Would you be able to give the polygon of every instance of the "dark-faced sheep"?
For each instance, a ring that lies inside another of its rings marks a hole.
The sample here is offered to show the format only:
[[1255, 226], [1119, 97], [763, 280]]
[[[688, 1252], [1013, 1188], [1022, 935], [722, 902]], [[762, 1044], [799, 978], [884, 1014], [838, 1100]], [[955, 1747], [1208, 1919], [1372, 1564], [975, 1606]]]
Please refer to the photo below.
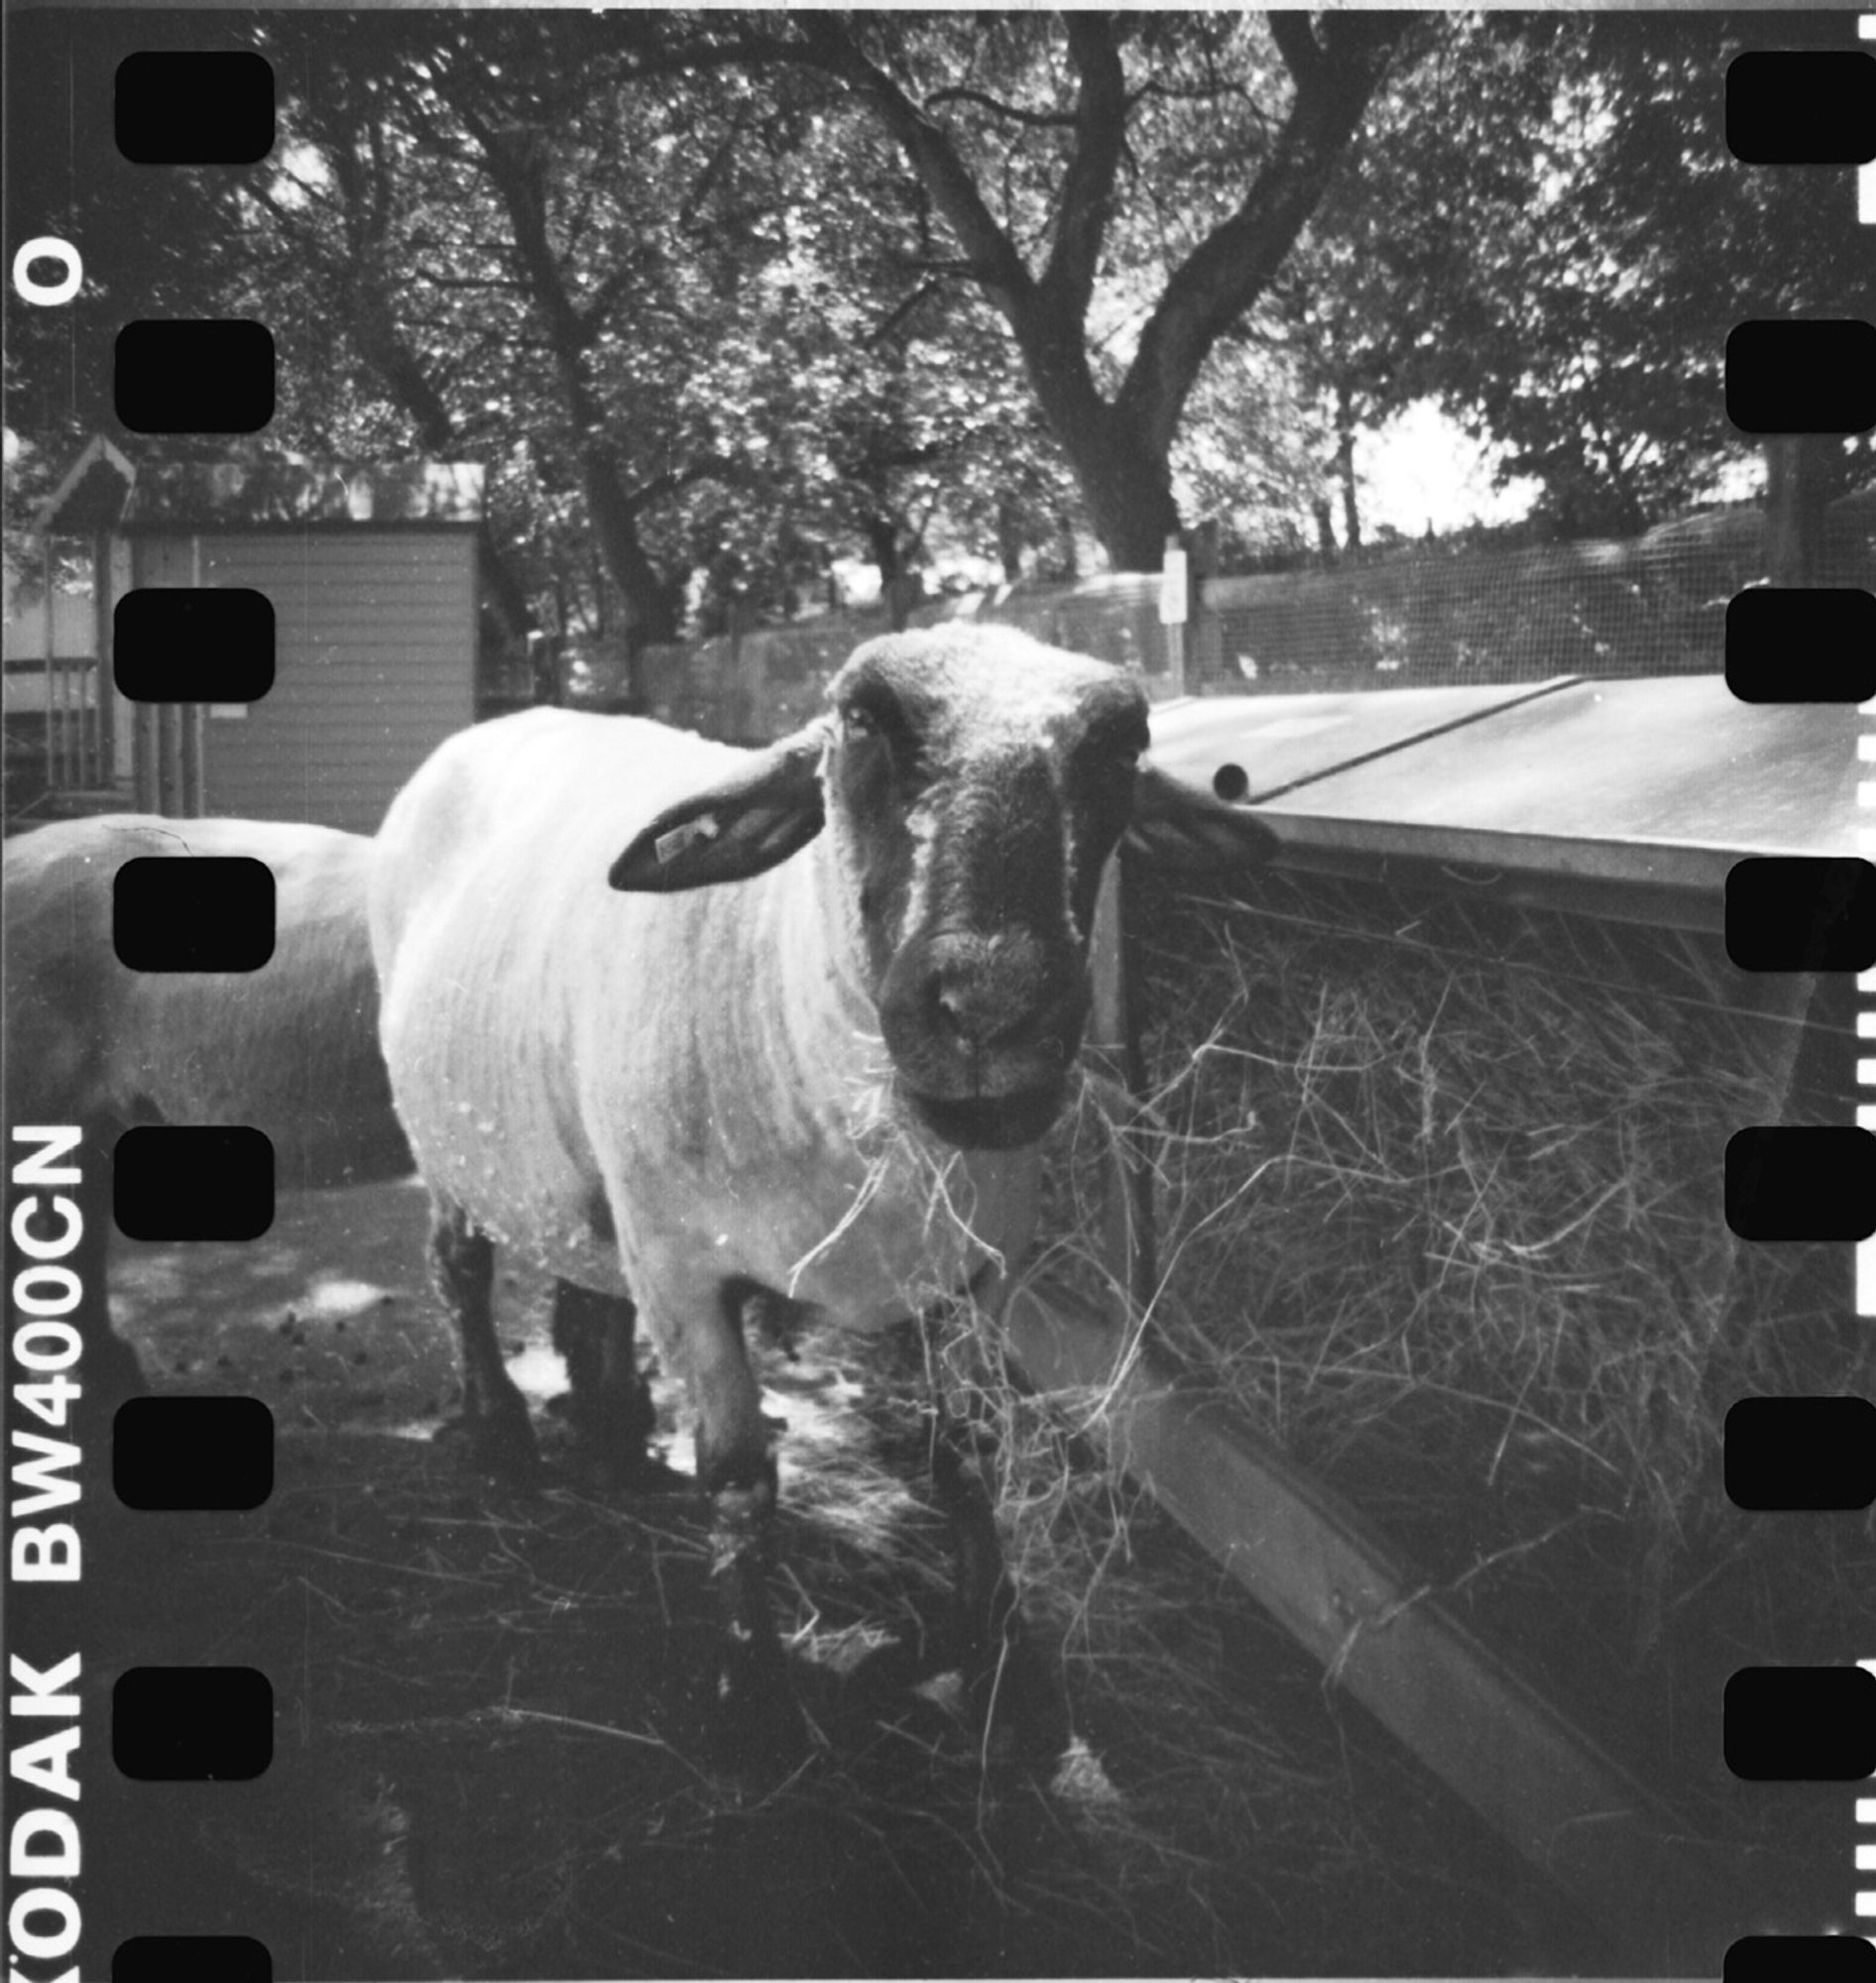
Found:
[[[398, 1107], [444, 1225], [471, 1224], [585, 1286], [633, 1291], [659, 1351], [684, 1375], [697, 1416], [698, 1477], [715, 1498], [717, 1555], [728, 1610], [722, 1695], [771, 1692], [779, 1662], [761, 1578], [775, 1463], [741, 1327], [751, 1297], [805, 1303], [859, 1328], [885, 1324], [1016, 1265], [1036, 1215], [1039, 1142], [1070, 1096], [1088, 1003], [1087, 950], [1104, 864], [1127, 831], [1179, 866], [1261, 859], [1274, 845], [1266, 829], [1146, 767], [1146, 696], [1125, 672], [998, 629], [896, 635], [862, 646], [830, 684], [828, 713], [766, 752], [741, 752], [640, 720], [537, 710], [482, 726], [446, 742], [390, 808], [373, 876], [371, 922], [383, 988], [383, 1039]], [[964, 1594], [974, 1616], [997, 1609], [982, 1591]]]
[[[109, 1328], [105, 1262], [112, 1218], [111, 1151], [122, 1130], [145, 1123], [257, 1126], [273, 1141], [277, 1185], [291, 1190], [373, 1184], [407, 1177], [414, 1166], [395, 1111], [378, 1038], [378, 995], [365, 910], [371, 839], [314, 825], [112, 814], [46, 826], [7, 841], [4, 852], [5, 1119], [9, 1125], [76, 1125], [83, 1131], [74, 1204], [83, 1227], [69, 1262], [84, 1288], [85, 1393], [101, 1428], [115, 1403], [146, 1388], [135, 1354]], [[275, 875], [276, 937], [272, 958], [253, 973], [155, 973], [125, 968], [113, 945], [113, 886], [118, 870], [131, 859], [258, 858]], [[438, 1268], [447, 1297], [463, 1313], [468, 1423], [486, 1458], [513, 1464], [514, 1415], [527, 1410], [503, 1366], [490, 1308], [492, 1269], [485, 1242], [461, 1233]], [[555, 1334], [575, 1380], [573, 1415], [591, 1433], [603, 1337], [632, 1334], [629, 1307], [614, 1330], [607, 1298], [565, 1287], [556, 1293]], [[616, 1469], [629, 1475], [645, 1460], [650, 1408], [634, 1366], [604, 1429]]]

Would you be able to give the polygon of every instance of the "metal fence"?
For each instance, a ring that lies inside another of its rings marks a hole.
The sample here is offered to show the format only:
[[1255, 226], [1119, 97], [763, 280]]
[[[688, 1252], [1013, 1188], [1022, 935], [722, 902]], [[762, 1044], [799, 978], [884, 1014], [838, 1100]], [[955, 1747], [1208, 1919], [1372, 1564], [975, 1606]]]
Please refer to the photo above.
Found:
[[[930, 601], [911, 614], [914, 626], [960, 621], [1016, 625], [1051, 642], [1137, 669], [1154, 695], [1281, 692], [1536, 681], [1567, 673], [1605, 678], [1721, 671], [1726, 605], [1739, 590], [1767, 581], [1764, 512], [1744, 505], [1667, 525], [1637, 539], [1587, 541], [1515, 549], [1427, 545], [1339, 568], [1209, 579], [1197, 588], [1189, 622], [1176, 635], [1159, 621], [1160, 574], [1119, 574], [1064, 585], [1023, 585]], [[824, 682], [859, 642], [885, 629], [879, 613], [843, 613], [646, 652], [652, 714], [707, 734], [749, 742], [779, 736], [811, 715]], [[1868, 492], [1833, 506], [1816, 583], [1876, 588], [1876, 496]], [[606, 701], [624, 673], [618, 656], [589, 651], [577, 693]]]

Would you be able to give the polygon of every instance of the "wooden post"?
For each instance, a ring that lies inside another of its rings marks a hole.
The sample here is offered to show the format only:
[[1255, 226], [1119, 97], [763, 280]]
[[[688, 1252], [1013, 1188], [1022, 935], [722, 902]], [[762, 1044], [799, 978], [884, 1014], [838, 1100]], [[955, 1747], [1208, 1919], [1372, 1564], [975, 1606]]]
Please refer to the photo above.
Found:
[[745, 719], [740, 705], [743, 685], [744, 634], [744, 601], [740, 591], [732, 594], [727, 606], [726, 619], [728, 645], [728, 695], [718, 699], [715, 730], [726, 741], [735, 741], [737, 730]]
[[[199, 702], [177, 706], [176, 717], [179, 734], [177, 813], [181, 818], [200, 818], [205, 810], [204, 798], [205, 709]], [[198, 533], [191, 536], [191, 586], [199, 590], [203, 582], [201, 539]]]
[[746, 646], [744, 688], [748, 713], [746, 742], [763, 744], [773, 741], [778, 732], [766, 709], [766, 642], [755, 640]]
[[1820, 584], [1824, 561], [1824, 532], [1832, 451], [1838, 438], [1827, 434], [1806, 433], [1768, 436], [1763, 443], [1767, 469], [1766, 533], [1767, 576], [1775, 587], [1806, 587]]
[[146, 813], [160, 812], [159, 768], [160, 745], [157, 718], [157, 704], [141, 701], [134, 705], [133, 758], [133, 779], [136, 810]]
[[[156, 705], [148, 701], [133, 702], [132, 768], [135, 807], [139, 812], [160, 813], [160, 740]], [[135, 590], [143, 577], [144, 559], [137, 539], [131, 538], [129, 545], [128, 589]]]
[[110, 540], [107, 531], [95, 531], [92, 541], [94, 636], [97, 705], [93, 788], [101, 788], [115, 782], [114, 604], [111, 597]]
[[57, 788], [58, 747], [56, 735], [55, 692], [54, 578], [55, 564], [52, 535], [49, 530], [43, 540], [42, 563], [45, 619], [43, 636], [45, 727], [45, 784], [49, 792]]
[[181, 817], [182, 807], [181, 745], [180, 738], [179, 705], [165, 701], [157, 705], [158, 755], [158, 811], [165, 817]]
[[1167, 663], [1167, 694], [1176, 698], [1186, 694], [1185, 627], [1189, 616], [1191, 590], [1188, 555], [1177, 535], [1168, 535], [1164, 547], [1158, 612], [1164, 635]]
[[[1119, 855], [1110, 856], [1099, 892], [1090, 949], [1092, 1007], [1088, 1051], [1098, 1071], [1117, 1089], [1131, 1096], [1135, 1086], [1128, 1018]], [[1114, 1287], [1124, 1291], [1134, 1312], [1143, 1311], [1151, 1299], [1157, 1274], [1151, 1166], [1132, 1157], [1123, 1143], [1104, 1182], [1101, 1213], [1103, 1263]], [[1116, 1124], [1116, 1131], [1124, 1135], [1126, 1124]]]
[[178, 706], [176, 712], [178, 733], [178, 817], [200, 818], [205, 810], [204, 771], [205, 717], [203, 704], [193, 703]]

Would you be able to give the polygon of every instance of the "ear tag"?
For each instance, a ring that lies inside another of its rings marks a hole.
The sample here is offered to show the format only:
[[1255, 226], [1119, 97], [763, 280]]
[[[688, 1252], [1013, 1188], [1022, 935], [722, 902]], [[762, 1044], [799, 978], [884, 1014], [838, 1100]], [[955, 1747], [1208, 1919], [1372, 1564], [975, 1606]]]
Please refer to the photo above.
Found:
[[716, 840], [720, 831], [719, 824], [713, 815], [705, 813], [657, 837], [653, 844], [654, 857], [660, 866], [666, 866], [680, 857], [696, 840]]

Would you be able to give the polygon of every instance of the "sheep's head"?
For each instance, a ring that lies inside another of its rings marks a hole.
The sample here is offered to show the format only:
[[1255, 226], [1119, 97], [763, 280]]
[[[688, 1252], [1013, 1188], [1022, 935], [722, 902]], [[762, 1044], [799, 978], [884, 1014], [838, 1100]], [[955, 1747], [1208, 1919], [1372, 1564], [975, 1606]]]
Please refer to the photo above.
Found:
[[613, 885], [661, 891], [744, 877], [783, 860], [826, 826], [859, 951], [902, 1096], [916, 1117], [943, 1140], [965, 1147], [1014, 1147], [1038, 1140], [1061, 1111], [1088, 1013], [1087, 949], [1103, 868], [1129, 826], [1151, 851], [1187, 867], [1263, 858], [1273, 844], [1263, 826], [1139, 765], [1148, 743], [1147, 701], [1135, 677], [1002, 629], [956, 629], [885, 637], [861, 646], [828, 686], [828, 715], [755, 759], [739, 776], [663, 811], [613, 867]]

